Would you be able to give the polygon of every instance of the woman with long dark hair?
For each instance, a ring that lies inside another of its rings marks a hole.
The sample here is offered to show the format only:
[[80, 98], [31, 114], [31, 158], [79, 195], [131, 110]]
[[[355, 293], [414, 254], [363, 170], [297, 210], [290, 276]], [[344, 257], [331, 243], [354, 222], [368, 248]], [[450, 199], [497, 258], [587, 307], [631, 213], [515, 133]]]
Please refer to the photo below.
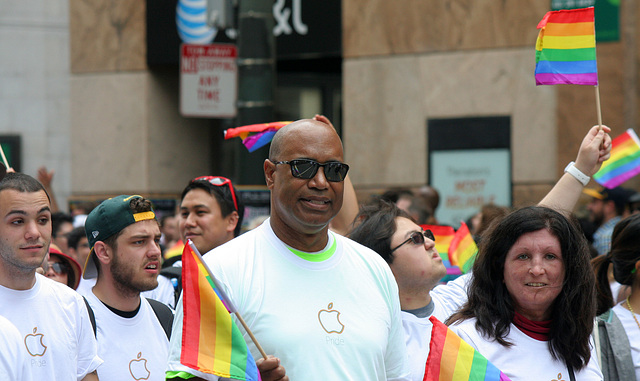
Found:
[[469, 299], [460, 311], [447, 320], [455, 332], [513, 380], [548, 380], [557, 379], [602, 380], [597, 362], [591, 353], [590, 338], [596, 311], [595, 280], [590, 264], [590, 255], [584, 235], [573, 221], [555, 210], [544, 207], [526, 207], [509, 214], [491, 229], [480, 244], [478, 256], [473, 267], [473, 279], [468, 291]]

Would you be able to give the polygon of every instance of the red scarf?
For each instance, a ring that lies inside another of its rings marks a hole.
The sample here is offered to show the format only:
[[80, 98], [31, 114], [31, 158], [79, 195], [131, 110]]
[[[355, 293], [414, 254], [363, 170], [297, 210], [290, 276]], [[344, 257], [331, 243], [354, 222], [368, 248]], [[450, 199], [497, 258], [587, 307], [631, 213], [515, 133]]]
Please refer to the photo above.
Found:
[[549, 334], [552, 320], [542, 321], [533, 321], [528, 319], [522, 315], [517, 312], [514, 312], [513, 324], [524, 333], [528, 336], [536, 340], [541, 341], [549, 341]]

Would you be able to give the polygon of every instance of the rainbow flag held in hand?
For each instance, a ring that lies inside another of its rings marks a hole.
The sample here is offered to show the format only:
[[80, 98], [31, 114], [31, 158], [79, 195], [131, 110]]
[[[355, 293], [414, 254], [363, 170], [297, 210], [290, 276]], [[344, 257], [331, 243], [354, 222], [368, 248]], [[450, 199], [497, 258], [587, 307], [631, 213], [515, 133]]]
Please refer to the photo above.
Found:
[[595, 28], [594, 7], [587, 8], [551, 11], [546, 14], [536, 28], [540, 29], [536, 44], [536, 60], [535, 77], [537, 85], [573, 84], [582, 85], [597, 85], [598, 81], [596, 57]]
[[452, 240], [448, 250], [448, 254], [451, 264], [459, 267], [463, 273], [468, 273], [472, 266], [478, 251], [477, 246], [470, 232], [466, 223], [462, 222], [460, 227], [456, 232]]
[[235, 312], [235, 308], [206, 267], [200, 254], [191, 241], [187, 241], [182, 255], [183, 319], [182, 346], [180, 361], [183, 365], [198, 371], [232, 379], [251, 381], [261, 380], [260, 375], [255, 362], [240, 331], [232, 319], [230, 313]]
[[603, 163], [599, 171], [593, 176], [594, 180], [603, 186], [610, 189], [614, 188], [640, 173], [640, 140], [633, 129], [628, 129], [626, 132], [613, 139], [610, 158]]
[[425, 368], [425, 375], [422, 381], [510, 381], [510, 379], [470, 345], [463, 340], [445, 325], [436, 318], [432, 316], [429, 318], [433, 325], [430, 345], [430, 349]]
[[228, 129], [224, 131], [224, 135], [225, 139], [229, 139], [237, 137], [241, 138], [243, 143], [249, 152], [253, 152], [269, 143], [277, 131], [279, 129], [286, 125], [291, 123], [291, 121], [285, 121], [283, 122], [274, 122], [249, 125]]

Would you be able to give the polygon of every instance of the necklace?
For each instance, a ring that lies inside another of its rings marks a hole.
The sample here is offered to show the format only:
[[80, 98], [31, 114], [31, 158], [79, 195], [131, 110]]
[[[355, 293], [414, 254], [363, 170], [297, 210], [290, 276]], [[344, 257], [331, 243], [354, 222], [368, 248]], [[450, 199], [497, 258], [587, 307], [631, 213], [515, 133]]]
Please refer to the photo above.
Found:
[[628, 296], [626, 300], [626, 303], [628, 308], [632, 314], [633, 317], [635, 321], [639, 328], [640, 328], [640, 323], [637, 318], [630, 304], [629, 300], [630, 296]]

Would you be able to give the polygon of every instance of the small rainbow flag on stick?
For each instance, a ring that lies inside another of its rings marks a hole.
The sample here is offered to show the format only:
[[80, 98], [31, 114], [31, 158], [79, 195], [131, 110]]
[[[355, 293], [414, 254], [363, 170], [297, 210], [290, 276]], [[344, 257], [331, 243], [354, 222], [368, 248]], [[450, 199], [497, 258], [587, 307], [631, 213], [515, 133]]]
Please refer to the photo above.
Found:
[[582, 85], [598, 85], [598, 80], [596, 58], [594, 11], [593, 7], [578, 9], [551, 11], [546, 14], [536, 28], [540, 29], [536, 44], [536, 60], [535, 77], [537, 85], [573, 84]]
[[187, 242], [183, 252], [182, 261], [183, 311], [184, 311], [181, 355], [180, 362], [187, 367], [198, 371], [232, 379], [252, 381], [261, 380], [256, 364], [239, 329], [233, 321], [230, 314], [237, 311], [209, 271], [200, 254], [191, 241]]
[[448, 254], [451, 264], [459, 267], [463, 273], [467, 273], [471, 268], [478, 250], [477, 246], [470, 232], [466, 223], [462, 222], [460, 227], [456, 232], [452, 240], [448, 250]]
[[290, 121], [284, 121], [280, 122], [274, 122], [249, 125], [228, 129], [224, 131], [224, 135], [225, 139], [229, 139], [237, 137], [241, 138], [243, 143], [249, 152], [253, 152], [269, 143], [271, 141], [277, 130], [292, 122]]
[[430, 350], [426, 364], [424, 381], [511, 381], [508, 377], [492, 364], [482, 355], [436, 318], [432, 316], [429, 318], [433, 325], [430, 346]]
[[628, 129], [626, 132], [613, 139], [610, 158], [603, 163], [599, 171], [593, 176], [594, 180], [605, 187], [610, 189], [614, 188], [640, 173], [640, 140], [633, 129]]

